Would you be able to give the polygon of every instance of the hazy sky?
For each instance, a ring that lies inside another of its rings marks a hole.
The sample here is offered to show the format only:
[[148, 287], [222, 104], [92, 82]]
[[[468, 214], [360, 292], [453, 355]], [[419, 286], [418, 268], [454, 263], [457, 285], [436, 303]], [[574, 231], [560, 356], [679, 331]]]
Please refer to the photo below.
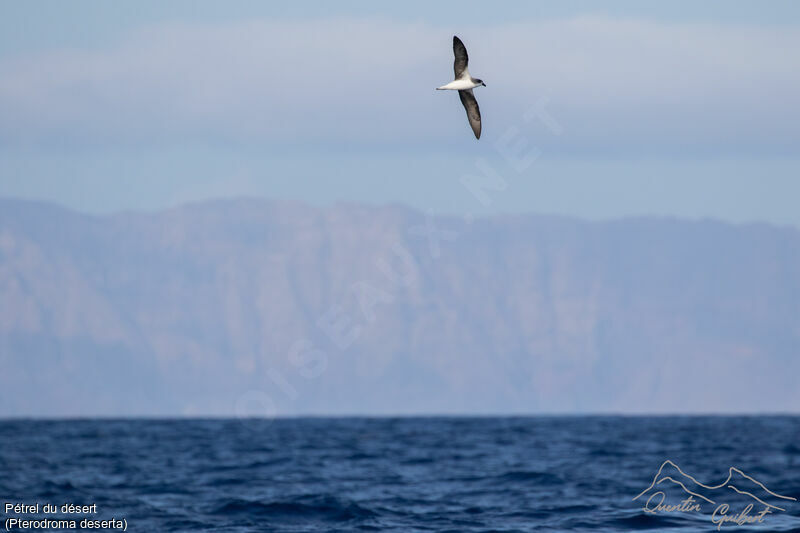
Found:
[[[398, 202], [439, 213], [548, 212], [599, 218], [651, 214], [800, 224], [800, 67], [800, 2], [564, 2], [452, 3], [396, 2], [384, 8], [369, 2], [314, 3], [214, 2], [0, 2], [0, 195], [51, 200], [90, 212], [158, 208], [211, 197], [245, 195], [298, 199], [323, 205], [335, 201]], [[452, 78], [451, 35], [460, 35], [470, 51], [470, 70], [488, 85], [475, 91], [483, 113], [483, 139], [475, 141], [456, 95], [432, 90]]]

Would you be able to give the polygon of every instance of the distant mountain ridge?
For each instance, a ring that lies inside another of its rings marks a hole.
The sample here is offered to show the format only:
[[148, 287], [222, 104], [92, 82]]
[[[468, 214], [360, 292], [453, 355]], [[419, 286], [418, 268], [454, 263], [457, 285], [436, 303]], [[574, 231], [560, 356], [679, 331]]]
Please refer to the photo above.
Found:
[[800, 231], [761, 224], [735, 225], [648, 217], [595, 223], [555, 216], [501, 216], [476, 220], [431, 216], [400, 206], [374, 207], [343, 205], [322, 208], [256, 199], [219, 200], [150, 213], [87, 216], [44, 203], [0, 198], [0, 416], [235, 414], [241, 412], [290, 414], [622, 412], [797, 412], [800, 401], [796, 378], [800, 371]]

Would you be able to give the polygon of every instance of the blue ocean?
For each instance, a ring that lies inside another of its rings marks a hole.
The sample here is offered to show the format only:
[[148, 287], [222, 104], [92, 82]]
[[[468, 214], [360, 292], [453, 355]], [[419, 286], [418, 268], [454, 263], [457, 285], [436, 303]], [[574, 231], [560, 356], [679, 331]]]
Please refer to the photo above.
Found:
[[800, 531], [800, 417], [747, 417], [611, 417], [339, 418], [172, 420], [85, 420], [51, 421], [9, 420], [0, 422], [0, 497], [3, 525], [11, 530], [51, 531], [93, 528], [111, 530], [123, 523], [132, 531], [318, 532], [349, 531], [519, 532], [538, 531]]

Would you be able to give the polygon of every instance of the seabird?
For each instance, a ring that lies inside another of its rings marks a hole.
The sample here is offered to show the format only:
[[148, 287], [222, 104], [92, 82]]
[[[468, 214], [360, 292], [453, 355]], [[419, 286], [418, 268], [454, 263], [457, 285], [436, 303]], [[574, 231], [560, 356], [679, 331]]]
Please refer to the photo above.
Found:
[[479, 139], [481, 134], [481, 120], [480, 109], [473, 93], [472, 89], [478, 86], [486, 86], [483, 81], [472, 77], [468, 70], [468, 56], [467, 51], [463, 43], [457, 36], [453, 36], [454, 66], [455, 80], [447, 84], [437, 88], [437, 90], [458, 90], [460, 99], [466, 111], [469, 122], [477, 139]]

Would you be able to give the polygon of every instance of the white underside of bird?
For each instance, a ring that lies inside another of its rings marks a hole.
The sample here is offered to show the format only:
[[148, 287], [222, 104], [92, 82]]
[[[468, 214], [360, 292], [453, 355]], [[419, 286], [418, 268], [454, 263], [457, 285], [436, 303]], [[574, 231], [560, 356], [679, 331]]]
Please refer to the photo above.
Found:
[[445, 85], [435, 88], [438, 90], [465, 90], [474, 88], [483, 84], [474, 82], [469, 72], [465, 69], [461, 77], [452, 81]]

